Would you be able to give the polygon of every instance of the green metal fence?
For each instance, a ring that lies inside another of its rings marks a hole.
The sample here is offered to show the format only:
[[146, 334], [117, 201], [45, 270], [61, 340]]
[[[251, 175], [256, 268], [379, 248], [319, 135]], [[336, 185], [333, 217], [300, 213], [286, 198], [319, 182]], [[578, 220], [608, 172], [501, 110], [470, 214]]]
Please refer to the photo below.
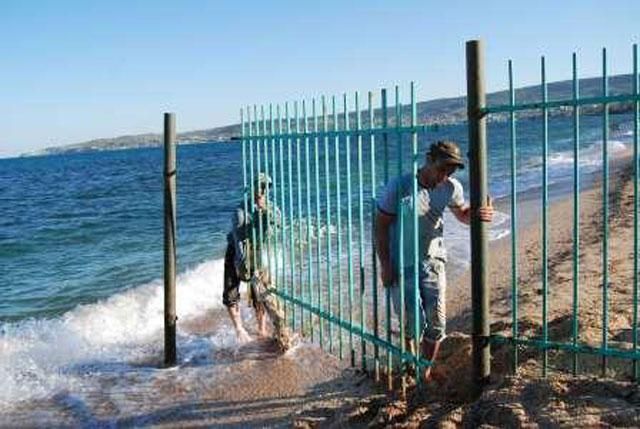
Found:
[[[422, 369], [432, 363], [405, 348], [405, 328], [418, 333], [419, 326], [404, 327], [404, 313], [397, 317], [392, 310], [389, 290], [379, 285], [373, 236], [377, 193], [393, 174], [417, 173], [423, 154], [418, 154], [418, 137], [429, 130], [429, 126], [417, 125], [415, 87], [411, 82], [408, 107], [401, 104], [399, 87], [395, 87], [395, 107], [388, 107], [386, 88], [381, 91], [379, 105], [374, 107], [374, 94], [369, 91], [365, 108], [357, 91], [352, 98], [344, 93], [339, 107], [337, 97], [313, 99], [309, 113], [307, 101], [248, 108], [241, 110], [244, 196], [245, 208], [252, 213], [258, 209], [251, 203], [258, 174], [268, 174], [273, 182], [268, 196], [272, 210], [267, 210], [267, 222], [278, 225], [265, 235], [262, 223], [253, 229], [253, 242], [260, 242], [263, 255], [255, 262], [271, 272], [277, 295], [284, 299], [286, 318], [291, 326], [342, 358], [348, 356], [352, 364], [374, 371], [377, 379], [384, 373], [391, 388], [395, 376], [400, 376], [403, 386], [408, 362]], [[401, 147], [410, 140], [411, 160], [406, 166], [407, 147]], [[403, 273], [399, 270], [399, 283], [403, 296], [405, 287]], [[403, 123], [403, 114], [410, 112], [409, 123]], [[417, 182], [412, 191], [417, 193]], [[392, 157], [396, 165], [390, 165]]]
[[[313, 99], [309, 106], [305, 101], [241, 109], [244, 198], [245, 208], [253, 213], [254, 184], [259, 174], [266, 173], [273, 179], [268, 198], [272, 209], [267, 211], [267, 222], [277, 225], [266, 233], [261, 222], [253, 231], [253, 243], [260, 242], [264, 254], [255, 263], [271, 272], [277, 295], [283, 299], [287, 320], [291, 326], [341, 358], [348, 356], [352, 364], [374, 371], [377, 380], [383, 373], [391, 389], [397, 376], [404, 387], [408, 363], [423, 369], [432, 363], [406, 349], [405, 335], [418, 336], [418, 276], [414, 274], [413, 307], [415, 326], [405, 327], [404, 305], [397, 316], [392, 309], [389, 290], [379, 286], [373, 233], [378, 191], [393, 176], [410, 173], [415, 177], [423, 155], [419, 150], [419, 141], [425, 142], [431, 127], [417, 124], [415, 87], [411, 82], [408, 106], [402, 106], [399, 87], [395, 87], [394, 104], [389, 106], [386, 88], [381, 90], [376, 107], [373, 93], [369, 92], [364, 109], [359, 95]], [[513, 343], [513, 364], [517, 368], [520, 348], [535, 348], [543, 352], [543, 372], [547, 374], [549, 350], [569, 351], [575, 355], [573, 369], [578, 372], [578, 354], [594, 354], [602, 357], [602, 369], [606, 368], [608, 356], [633, 360], [633, 374], [638, 374], [638, 187], [638, 68], [637, 49], [633, 47], [633, 92], [625, 95], [608, 94], [606, 50], [602, 58], [602, 96], [581, 98], [579, 93], [576, 55], [573, 56], [573, 97], [565, 100], [548, 100], [544, 57], [541, 62], [541, 92], [539, 102], [516, 104], [511, 61], [508, 65], [509, 103], [502, 105], [484, 106], [484, 93], [478, 99], [479, 111], [468, 110], [471, 129], [492, 115], [505, 112], [509, 115], [511, 160], [512, 336], [492, 335], [490, 343]], [[609, 347], [607, 331], [609, 290], [608, 220], [609, 216], [609, 161], [607, 152], [609, 104], [622, 102], [634, 102], [633, 158], [634, 172], [634, 217], [633, 346], [631, 350]], [[573, 108], [574, 141], [573, 196], [574, 203], [572, 340], [568, 342], [550, 341], [548, 328], [549, 280], [548, 170], [549, 111], [560, 108]], [[579, 282], [580, 108], [587, 105], [602, 105], [602, 194], [603, 237], [602, 244], [602, 340], [599, 346], [581, 343], [579, 333]], [[517, 182], [517, 122], [519, 111], [540, 110], [542, 173], [541, 193], [542, 265], [542, 332], [540, 337], [524, 337], [519, 329]], [[474, 345], [485, 352], [487, 318], [480, 313], [480, 303], [475, 314]], [[400, 266], [403, 266], [403, 216], [398, 216]], [[402, 303], [405, 293], [404, 270], [400, 269], [397, 274]], [[415, 268], [418, 260], [418, 239], [415, 233], [412, 239]], [[477, 205], [479, 195], [472, 183], [471, 205]], [[483, 261], [480, 269], [484, 274], [486, 258], [474, 254], [471, 259]], [[417, 231], [418, 216], [414, 204], [413, 231]], [[476, 288], [486, 294], [486, 281], [481, 280]], [[488, 353], [477, 366], [488, 366]], [[414, 179], [413, 198], [417, 196], [418, 184]], [[471, 140], [471, 158], [478, 157]], [[483, 295], [473, 299], [479, 302], [487, 297]], [[471, 176], [479, 171], [472, 167]]]
[[[603, 376], [607, 369], [607, 359], [613, 357], [632, 361], [632, 375], [637, 380], [640, 355], [638, 351], [638, 180], [639, 164], [638, 160], [639, 108], [638, 51], [634, 44], [632, 56], [632, 90], [627, 94], [610, 95], [607, 56], [606, 48], [602, 50], [601, 96], [580, 97], [577, 55], [573, 53], [572, 64], [572, 97], [565, 99], [549, 100], [545, 57], [540, 60], [540, 101], [518, 104], [515, 95], [512, 61], [508, 61], [508, 76], [509, 98], [508, 104], [482, 107], [482, 113], [487, 116], [499, 113], [509, 113], [511, 165], [511, 272], [512, 304], [511, 319], [512, 329], [511, 336], [492, 335], [492, 343], [513, 343], [513, 369], [518, 367], [519, 350], [536, 349], [542, 352], [542, 373], [546, 376], [549, 366], [549, 354], [551, 350], [570, 352], [572, 356], [572, 370], [575, 375], [579, 372], [579, 355], [593, 355], [601, 357], [601, 369]], [[633, 251], [633, 283], [627, 286], [632, 295], [632, 345], [631, 349], [609, 345], [609, 317], [611, 293], [610, 284], [611, 261], [609, 251], [611, 237], [610, 230], [610, 164], [608, 144], [609, 140], [609, 110], [612, 103], [633, 103]], [[571, 341], [553, 341], [549, 339], [549, 292], [554, 287], [549, 278], [549, 183], [548, 178], [549, 144], [549, 116], [553, 109], [571, 109], [573, 128], [573, 195], [572, 268], [573, 283], [571, 317]], [[541, 234], [542, 256], [541, 277], [542, 288], [541, 301], [542, 328], [540, 337], [527, 337], [522, 334], [519, 325], [519, 271], [518, 230], [516, 177], [518, 152], [517, 125], [518, 114], [525, 111], [540, 111], [540, 147], [542, 163], [541, 202]], [[602, 130], [602, 157], [601, 184], [602, 188], [601, 273], [602, 278], [600, 299], [602, 316], [601, 340], [599, 345], [588, 344], [581, 340], [579, 327], [581, 286], [580, 281], [580, 246], [581, 242], [580, 219], [580, 129], [581, 107], [601, 106]]]

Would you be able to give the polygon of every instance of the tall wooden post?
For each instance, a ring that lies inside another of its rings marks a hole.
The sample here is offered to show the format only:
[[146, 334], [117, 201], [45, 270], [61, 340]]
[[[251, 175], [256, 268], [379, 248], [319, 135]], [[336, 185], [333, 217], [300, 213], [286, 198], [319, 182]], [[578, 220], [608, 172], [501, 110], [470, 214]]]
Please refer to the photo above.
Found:
[[164, 113], [164, 120], [164, 239], [164, 320], [165, 342], [165, 357], [164, 361], [166, 366], [172, 366], [176, 364], [176, 295], [175, 291], [176, 277], [176, 152], [175, 143], [176, 139], [175, 126], [175, 113]]
[[474, 383], [477, 393], [481, 392], [483, 386], [487, 383], [490, 373], [490, 347], [489, 338], [490, 334], [489, 317], [489, 294], [487, 276], [488, 261], [487, 252], [487, 225], [479, 219], [477, 209], [487, 202], [487, 176], [486, 165], [487, 155], [486, 132], [486, 118], [482, 111], [486, 104], [483, 49], [481, 41], [477, 40], [467, 41], [466, 48], [467, 74], [467, 104], [469, 147], [469, 169], [471, 220], [471, 268], [473, 324], [472, 328], [473, 354], [473, 369]]

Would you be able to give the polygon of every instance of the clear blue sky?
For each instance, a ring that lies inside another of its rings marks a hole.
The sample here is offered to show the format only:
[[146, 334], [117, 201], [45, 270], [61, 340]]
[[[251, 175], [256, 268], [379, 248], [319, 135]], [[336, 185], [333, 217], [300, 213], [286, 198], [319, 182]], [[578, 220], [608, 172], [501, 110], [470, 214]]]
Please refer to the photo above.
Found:
[[366, 91], [416, 81], [419, 100], [462, 95], [465, 90], [464, 41], [481, 37], [486, 45], [488, 90], [504, 89], [506, 83], [506, 61], [513, 58], [517, 87], [539, 82], [539, 55], [547, 56], [549, 80], [570, 79], [571, 52], [578, 51], [582, 77], [599, 75], [601, 47], [609, 48], [610, 73], [628, 73], [631, 69], [631, 45], [639, 41], [640, 0], [592, 1], [428, 1], [424, 0], [366, 1], [165, 1], [161, 0], [59, 1], [1, 0], [0, 7], [0, 156], [12, 155], [47, 146], [69, 144], [96, 138], [160, 131], [163, 111], [175, 111], [180, 132], [237, 123], [240, 105], [280, 102], [357, 90]]

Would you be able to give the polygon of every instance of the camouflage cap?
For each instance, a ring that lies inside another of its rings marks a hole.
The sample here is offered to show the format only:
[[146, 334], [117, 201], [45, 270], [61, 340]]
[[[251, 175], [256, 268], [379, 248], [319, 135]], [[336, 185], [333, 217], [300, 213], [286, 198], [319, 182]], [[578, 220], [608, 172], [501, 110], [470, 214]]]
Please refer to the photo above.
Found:
[[255, 181], [254, 185], [254, 189], [256, 194], [264, 194], [269, 187], [270, 187], [272, 183], [271, 179], [269, 175], [263, 172], [259, 173], [258, 177]]

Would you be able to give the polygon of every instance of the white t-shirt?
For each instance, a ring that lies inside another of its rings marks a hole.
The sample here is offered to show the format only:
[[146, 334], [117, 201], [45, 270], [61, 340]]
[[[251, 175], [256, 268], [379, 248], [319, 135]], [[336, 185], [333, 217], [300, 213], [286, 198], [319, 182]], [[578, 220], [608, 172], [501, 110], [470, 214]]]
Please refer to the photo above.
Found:
[[[431, 258], [437, 258], [446, 261], [446, 251], [443, 241], [444, 220], [443, 215], [446, 207], [462, 207], [464, 203], [463, 188], [458, 180], [451, 177], [431, 189], [424, 188], [418, 181], [417, 207], [419, 238], [418, 247], [419, 251], [418, 262]], [[413, 190], [414, 176], [409, 174], [390, 180], [378, 201], [378, 209], [384, 213], [397, 217], [391, 228], [391, 243], [390, 252], [393, 265], [398, 268], [400, 261], [400, 230], [402, 222], [403, 267], [413, 266], [414, 232], [413, 216], [414, 216]]]

